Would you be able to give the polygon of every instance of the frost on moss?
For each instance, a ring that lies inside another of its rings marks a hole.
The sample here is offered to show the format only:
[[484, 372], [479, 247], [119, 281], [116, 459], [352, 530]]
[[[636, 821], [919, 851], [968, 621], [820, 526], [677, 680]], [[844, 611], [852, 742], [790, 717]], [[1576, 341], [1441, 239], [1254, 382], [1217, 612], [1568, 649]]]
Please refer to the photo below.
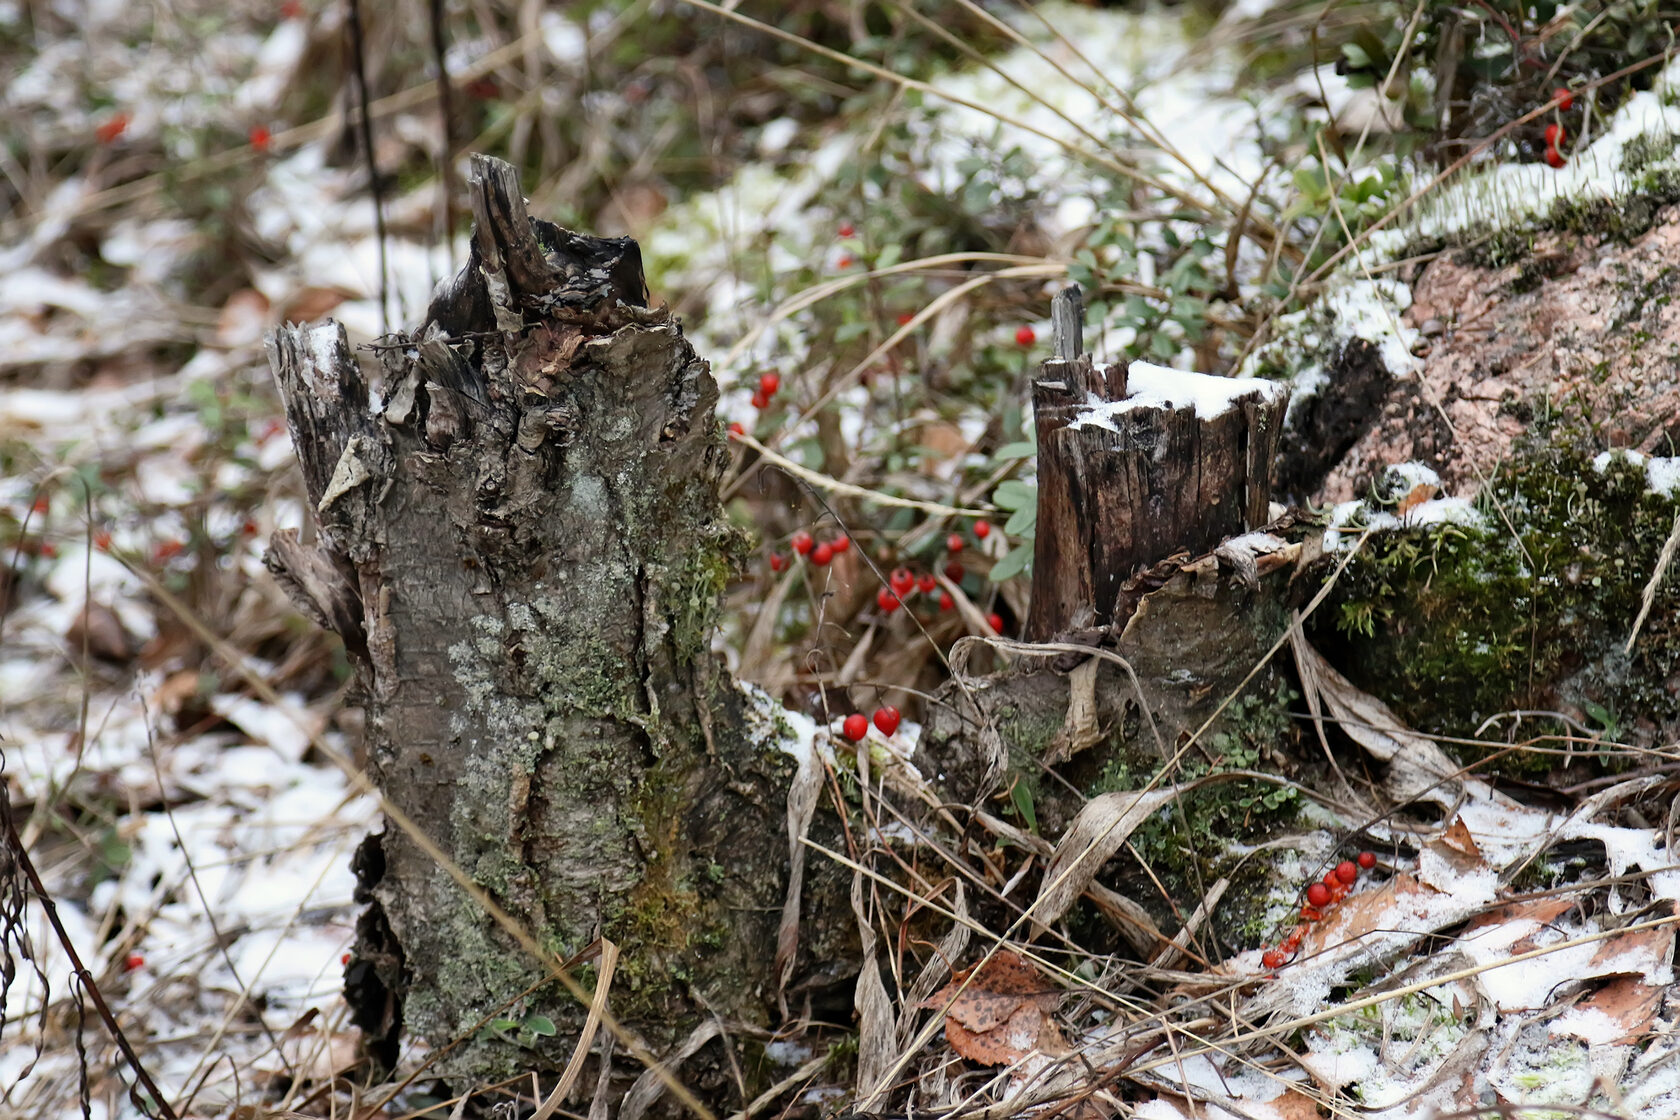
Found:
[[1675, 496], [1653, 486], [1648, 464], [1622, 456], [1598, 459], [1584, 429], [1555, 424], [1538, 426], [1498, 470], [1475, 502], [1481, 520], [1401, 527], [1373, 535], [1340, 579], [1312, 624], [1316, 643], [1360, 685], [1391, 704], [1412, 725], [1435, 735], [1484, 738], [1493, 746], [1565, 729], [1560, 719], [1519, 722], [1515, 710], [1555, 710], [1604, 740], [1643, 746], [1671, 736], [1680, 723], [1680, 704], [1668, 683], [1680, 666], [1679, 596], [1672, 580], [1663, 581], [1631, 655], [1624, 649], [1658, 558], [1680, 508]]

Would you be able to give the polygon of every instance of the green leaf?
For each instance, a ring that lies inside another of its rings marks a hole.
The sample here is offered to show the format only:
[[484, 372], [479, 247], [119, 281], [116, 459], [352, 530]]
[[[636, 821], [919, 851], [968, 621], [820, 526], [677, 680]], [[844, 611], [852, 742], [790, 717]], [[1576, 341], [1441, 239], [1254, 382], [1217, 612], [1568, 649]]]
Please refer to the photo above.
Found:
[[1037, 495], [1035, 486], [1013, 479], [1001, 482], [994, 492], [993, 498], [995, 503], [1003, 509], [1014, 510], [1029, 507], [1036, 508]]
[[886, 245], [877, 255], [872, 267], [878, 269], [886, 269], [898, 263], [902, 256], [902, 246], [897, 243]]
[[1012, 537], [1029, 537], [1033, 535], [1036, 525], [1036, 505], [1022, 506], [1012, 514], [1005, 525], [1004, 530], [1006, 535]]
[[1036, 441], [1027, 440], [1011, 442], [999, 447], [994, 456], [996, 460], [1009, 460], [1030, 458], [1036, 456]]
[[536, 1014], [528, 1015], [523, 1024], [524, 1029], [533, 1035], [546, 1037], [553, 1036], [557, 1033], [557, 1028], [553, 1021], [548, 1017]]
[[1037, 826], [1034, 800], [1029, 783], [1019, 778], [1012, 785], [1010, 793], [1012, 803], [1018, 814], [1031, 832], [1037, 833]]
[[994, 582], [1001, 583], [1025, 571], [1030, 563], [1032, 550], [1019, 543], [992, 567], [988, 577]]
[[517, 1030], [520, 1026], [519, 1022], [503, 1018], [499, 1018], [491, 1021], [487, 1026], [488, 1029], [495, 1031], [512, 1031]]

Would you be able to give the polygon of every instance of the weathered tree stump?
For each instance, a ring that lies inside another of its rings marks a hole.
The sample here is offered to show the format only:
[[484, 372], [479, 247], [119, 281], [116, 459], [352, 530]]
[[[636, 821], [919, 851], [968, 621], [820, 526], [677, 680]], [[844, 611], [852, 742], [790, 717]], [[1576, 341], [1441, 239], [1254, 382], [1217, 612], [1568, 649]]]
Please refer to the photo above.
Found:
[[[528, 216], [512, 166], [478, 156], [469, 183], [476, 224], [469, 263], [434, 299], [423, 328], [376, 344], [385, 382], [376, 401], [338, 325], [282, 328], [270, 348], [320, 532], [315, 544], [277, 536], [269, 565], [316, 620], [342, 634], [366, 694], [369, 771], [386, 796], [557, 960], [608, 937], [622, 950], [610, 1009], [661, 1055], [707, 1018], [764, 1024], [776, 1002], [776, 927], [787, 886], [789, 848], [784, 816], [793, 758], [748, 741], [740, 694], [709, 652], [716, 612], [736, 545], [717, 495], [728, 452], [714, 416], [716, 383], [664, 309], [648, 308], [635, 242], [580, 236]], [[565, 1030], [584, 1010], [401, 829], [389, 826], [358, 855], [362, 891], [371, 902], [347, 979], [360, 1024], [387, 1043], [405, 1028], [440, 1046], [464, 1038], [434, 1069], [473, 1078], [564, 1063], [568, 1047], [536, 1051], [473, 1035], [486, 1017], [549, 1016]]]
[[1033, 388], [1038, 450], [1038, 506], [1031, 608], [1024, 633], [1030, 640], [1043, 641], [1071, 630], [1124, 624], [1122, 587], [1139, 570], [1176, 553], [1205, 554], [1225, 539], [1267, 523], [1272, 474], [1289, 393], [1282, 383], [1214, 377], [1125, 362], [1099, 369], [1078, 347], [1079, 291], [1073, 287], [1057, 296], [1058, 356], [1045, 362]]

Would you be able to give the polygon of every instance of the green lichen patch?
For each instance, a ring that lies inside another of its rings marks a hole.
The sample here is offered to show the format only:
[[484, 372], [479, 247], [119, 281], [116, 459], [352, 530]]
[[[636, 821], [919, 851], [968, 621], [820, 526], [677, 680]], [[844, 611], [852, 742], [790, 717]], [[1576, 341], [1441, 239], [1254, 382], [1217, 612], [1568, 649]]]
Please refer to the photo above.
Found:
[[[1631, 657], [1623, 649], [1680, 502], [1650, 490], [1645, 468], [1615, 457], [1597, 469], [1588, 426], [1542, 421], [1484, 488], [1477, 500], [1483, 525], [1431, 524], [1377, 534], [1345, 571], [1314, 621], [1314, 637], [1334, 663], [1359, 685], [1391, 704], [1410, 725], [1435, 735], [1491, 739], [1490, 748], [1544, 731], [1563, 731], [1561, 721], [1521, 724], [1509, 716], [1485, 729], [1484, 724], [1516, 710], [1558, 710], [1607, 741], [1646, 745], [1676, 726], [1680, 709], [1668, 683], [1680, 666], [1679, 597], [1671, 580], [1661, 586]], [[1526, 771], [1553, 766], [1557, 760], [1531, 751], [1505, 755], [1495, 766]], [[1466, 756], [1481, 759], [1490, 753], [1470, 746]]]

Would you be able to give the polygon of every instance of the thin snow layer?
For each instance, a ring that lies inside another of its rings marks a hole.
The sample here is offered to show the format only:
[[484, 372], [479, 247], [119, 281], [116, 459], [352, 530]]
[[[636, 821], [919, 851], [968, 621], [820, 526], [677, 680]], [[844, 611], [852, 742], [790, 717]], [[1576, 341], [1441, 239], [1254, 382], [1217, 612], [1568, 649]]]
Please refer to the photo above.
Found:
[[1370, 244], [1377, 260], [1390, 260], [1419, 238], [1441, 238], [1479, 227], [1511, 228], [1545, 216], [1560, 201], [1618, 200], [1636, 191], [1637, 177], [1680, 166], [1674, 154], [1630, 172], [1627, 147], [1637, 139], [1671, 142], [1680, 132], [1680, 105], [1668, 103], [1680, 81], [1679, 61], [1670, 64], [1651, 90], [1634, 94], [1612, 117], [1605, 133], [1568, 153], [1568, 163], [1560, 170], [1543, 163], [1502, 163], [1456, 181], [1431, 193], [1412, 220], [1374, 234]]
[[1224, 414], [1245, 396], [1256, 395], [1265, 402], [1275, 401], [1287, 388], [1282, 383], [1258, 378], [1233, 378], [1175, 370], [1136, 360], [1129, 365], [1127, 379], [1128, 395], [1120, 401], [1100, 401], [1093, 398], [1067, 427], [1080, 428], [1088, 425], [1117, 431], [1116, 417], [1144, 408], [1169, 409], [1194, 408], [1198, 419], [1207, 420]]
[[[1361, 339], [1376, 347], [1385, 369], [1395, 378], [1411, 372], [1418, 363], [1411, 352], [1419, 338], [1418, 330], [1401, 321], [1401, 313], [1411, 306], [1412, 296], [1408, 286], [1391, 278], [1369, 278], [1350, 272], [1339, 272], [1330, 281], [1326, 292], [1308, 308], [1276, 318], [1273, 328], [1274, 341], [1255, 349], [1244, 362], [1239, 373], [1248, 378], [1271, 366], [1292, 370], [1291, 411], [1329, 382], [1325, 365], [1350, 339]], [[1301, 354], [1314, 355], [1303, 362]]]
[[1600, 453], [1593, 459], [1593, 466], [1600, 473], [1605, 473], [1613, 462], [1623, 461], [1635, 467], [1643, 466], [1646, 472], [1648, 489], [1657, 495], [1672, 496], [1680, 486], [1680, 457], [1662, 457], [1648, 456], [1632, 449], [1619, 449]]
[[1335, 552], [1350, 546], [1350, 541], [1366, 533], [1437, 524], [1455, 524], [1475, 529], [1486, 528], [1486, 517], [1466, 498], [1444, 497], [1418, 503], [1399, 515], [1372, 509], [1362, 498], [1339, 503], [1331, 508], [1330, 523], [1321, 539], [1325, 552]]

